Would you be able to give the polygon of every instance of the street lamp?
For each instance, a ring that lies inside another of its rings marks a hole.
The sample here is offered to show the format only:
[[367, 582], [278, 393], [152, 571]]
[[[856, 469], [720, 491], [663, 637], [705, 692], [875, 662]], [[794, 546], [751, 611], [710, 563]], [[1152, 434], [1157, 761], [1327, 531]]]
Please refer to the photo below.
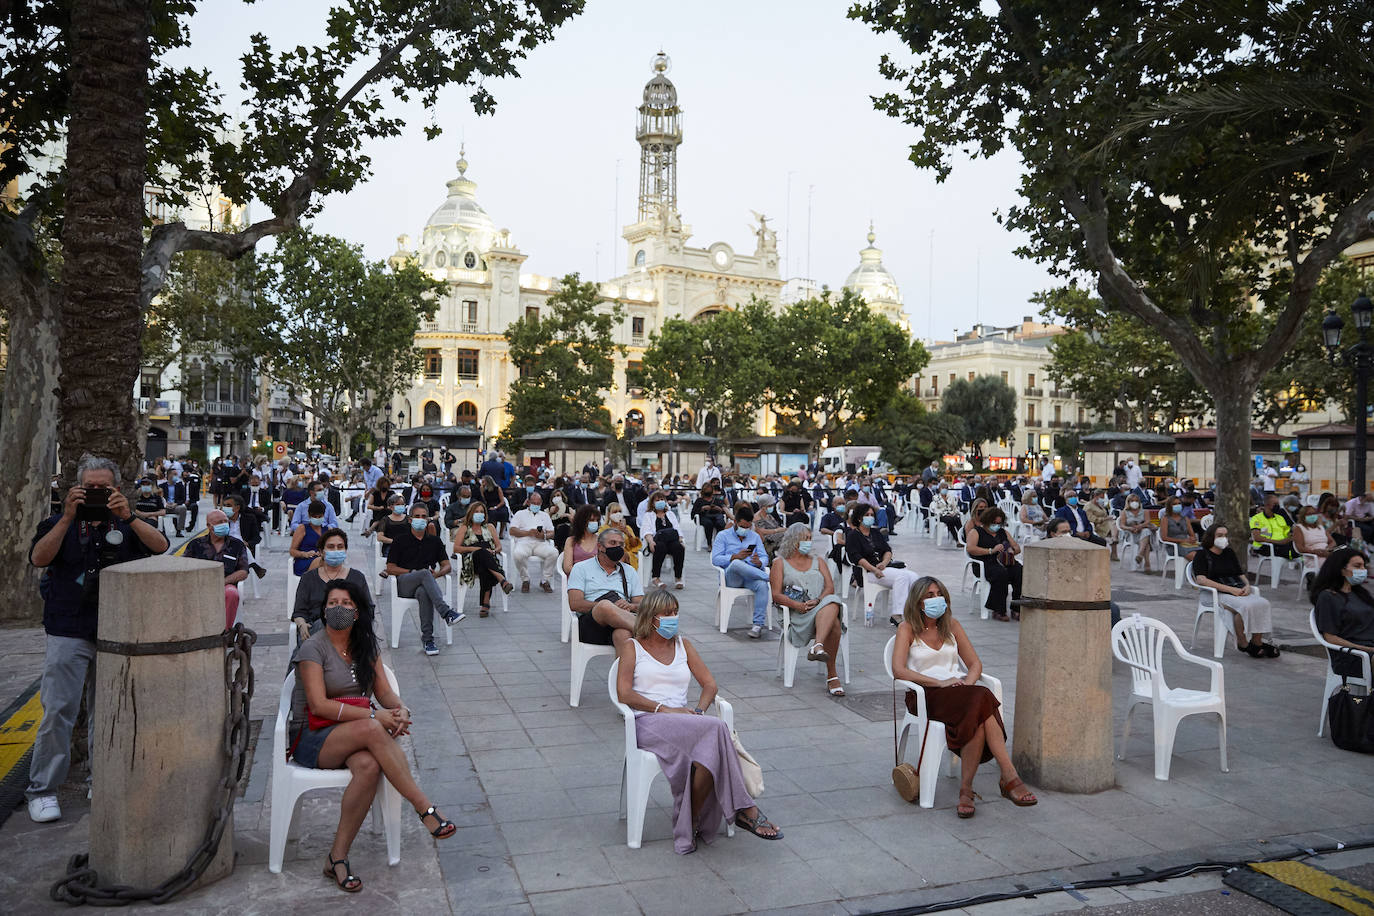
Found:
[[1359, 333], [1359, 341], [1342, 352], [1340, 348], [1344, 322], [1334, 310], [1328, 310], [1321, 324], [1324, 344], [1331, 364], [1341, 362], [1355, 369], [1356, 385], [1354, 461], [1352, 491], [1349, 495], [1355, 498], [1369, 487], [1366, 471], [1367, 421], [1367, 389], [1370, 371], [1374, 366], [1374, 347], [1368, 340], [1368, 333], [1374, 314], [1374, 303], [1362, 292], [1351, 306], [1354, 324]]

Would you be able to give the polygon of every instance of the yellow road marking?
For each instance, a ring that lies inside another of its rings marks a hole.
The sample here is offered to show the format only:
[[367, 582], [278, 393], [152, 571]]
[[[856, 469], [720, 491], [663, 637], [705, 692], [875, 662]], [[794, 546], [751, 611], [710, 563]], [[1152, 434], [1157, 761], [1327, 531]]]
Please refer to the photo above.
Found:
[[1250, 863], [1251, 868], [1274, 878], [1309, 895], [1323, 900], [1359, 916], [1374, 916], [1374, 891], [1358, 886], [1312, 866], [1297, 861], [1278, 861], [1263, 863]]
[[33, 744], [42, 716], [42, 708], [39, 694], [36, 690], [34, 695], [0, 726], [0, 780], [5, 779]]

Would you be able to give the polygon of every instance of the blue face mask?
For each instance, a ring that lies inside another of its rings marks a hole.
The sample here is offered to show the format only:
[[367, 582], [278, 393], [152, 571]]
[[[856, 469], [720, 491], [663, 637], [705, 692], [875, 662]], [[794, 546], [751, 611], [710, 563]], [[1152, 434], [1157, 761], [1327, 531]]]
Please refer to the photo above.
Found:
[[947, 610], [947, 603], [943, 595], [925, 598], [922, 607], [923, 612], [926, 617], [932, 619], [937, 619], [945, 614]]
[[531, 485], [527, 485], [524, 490], [528, 493], [533, 493], [535, 487]]
[[593, 533], [597, 532], [600, 526], [600, 522], [596, 520], [592, 520], [587, 523], [587, 530], [589, 533]]
[[324, 491], [320, 491], [312, 494], [312, 500], [319, 502], [323, 502], [325, 497]]
[[224, 510], [226, 517], [232, 520], [236, 516], [236, 511], [233, 507], [229, 507]]
[[672, 639], [677, 636], [679, 619], [676, 615], [671, 617], [660, 617], [659, 622], [656, 628], [656, 632], [665, 639]]
[[331, 567], [337, 567], [343, 565], [347, 557], [347, 550], [326, 550], [324, 555], [326, 564]]
[[467, 506], [471, 501], [470, 497], [460, 497], [460, 505]]
[[212, 530], [215, 535], [220, 537], [224, 537], [228, 535], [230, 530], [230, 526], [227, 522], [214, 525]]
[[666, 501], [662, 500], [657, 500], [654, 505], [655, 511], [665, 511], [667, 507]]
[[1179, 505], [1175, 505], [1171, 507], [1171, 514], [1181, 514], [1183, 508]]
[[876, 521], [876, 518], [871, 516], [865, 516], [861, 523], [863, 527], [868, 528], [872, 528]]
[[309, 517], [307, 520], [309, 524], [313, 526], [318, 527], [322, 526], [324, 519], [321, 517]]
[[798, 547], [799, 552], [803, 555], [810, 555], [812, 550], [812, 541], [807, 540], [799, 542]]
[[1066, 501], [1069, 506], [1077, 506], [1079, 501], [1077, 496], [1069, 496]]
[[1351, 571], [1349, 578], [1349, 582], [1353, 585], [1359, 585], [1364, 583], [1367, 579], [1368, 569], [1360, 568]]
[[410, 522], [412, 529], [416, 531], [422, 531], [426, 529], [429, 521], [425, 518], [413, 518]]
[[992, 523], [987, 526], [989, 531], [994, 534], [1000, 531], [1003, 526], [999, 523]]
[[479, 525], [484, 523], [486, 518], [485, 513], [473, 513], [472, 519], [474, 523]]

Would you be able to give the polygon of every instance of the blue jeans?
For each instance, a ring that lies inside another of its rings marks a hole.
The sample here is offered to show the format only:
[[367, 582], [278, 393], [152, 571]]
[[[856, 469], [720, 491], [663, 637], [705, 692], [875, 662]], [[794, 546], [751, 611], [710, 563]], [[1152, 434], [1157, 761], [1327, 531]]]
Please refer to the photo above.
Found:
[[767, 568], [759, 568], [744, 560], [732, 560], [725, 570], [725, 581], [727, 586], [733, 588], [747, 588], [754, 593], [753, 625], [762, 627], [766, 625], [766, 613], [771, 597], [770, 572]]

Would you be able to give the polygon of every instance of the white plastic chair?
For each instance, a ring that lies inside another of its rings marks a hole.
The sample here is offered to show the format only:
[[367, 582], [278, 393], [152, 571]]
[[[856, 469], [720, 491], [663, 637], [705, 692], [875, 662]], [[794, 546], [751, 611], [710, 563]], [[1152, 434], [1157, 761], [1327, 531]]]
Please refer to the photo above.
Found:
[[[402, 622], [405, 615], [413, 609], [418, 610], [418, 598], [413, 597], [409, 598], [402, 597], [398, 595], [399, 582], [398, 577], [389, 577], [393, 587], [390, 594], [391, 600], [391, 622], [390, 633], [392, 650], [398, 648]], [[434, 612], [437, 623], [444, 627], [446, 645], [452, 645], [452, 627], [439, 616], [437, 607]], [[455, 577], [457, 573], [449, 573]]]
[[[293, 559], [288, 556], [286, 574], [286, 618], [290, 621], [293, 617], [295, 600], [300, 580], [299, 576], [295, 575], [292, 567]], [[253, 575], [250, 570], [250, 577]]]
[[1174, 542], [1166, 541], [1161, 538], [1160, 543], [1163, 550], [1163, 558], [1160, 564], [1161, 579], [1167, 576], [1170, 563], [1174, 564], [1174, 582], [1176, 590], [1180, 589], [1185, 577], [1185, 568], [1191, 564], [1182, 552], [1178, 544]]
[[724, 634], [728, 631], [730, 613], [736, 600], [742, 597], [748, 599], [752, 608], [753, 593], [749, 588], [732, 587], [726, 586], [725, 569], [720, 567], [712, 567], [718, 570], [717, 619], [720, 633]]
[[850, 576], [841, 565], [830, 559], [830, 554], [836, 545], [834, 532], [827, 536], [829, 548], [826, 554], [826, 561], [830, 568], [837, 592], [843, 601], [847, 602], [849, 597], [850, 583]]
[[[1297, 598], [1301, 601], [1305, 595], [1308, 576], [1314, 576], [1321, 565], [1321, 558], [1315, 554], [1307, 553], [1302, 553], [1300, 570], [1297, 582]], [[1307, 562], [1310, 558], [1312, 562], [1312, 570], [1308, 569]]]
[[[778, 603], [776, 607], [780, 615], [780, 634], [777, 665], [777, 673], [783, 677], [784, 686], [790, 689], [794, 683], [796, 666], [801, 653], [800, 649], [792, 645], [788, 635], [792, 610]], [[850, 683], [849, 652], [849, 637], [846, 631], [849, 624], [849, 609], [847, 603], [842, 601], [838, 604], [840, 620], [844, 622], [839, 644], [840, 660], [843, 666], [844, 684]]]
[[374, 597], [380, 597], [382, 589], [382, 584], [385, 578], [383, 574], [385, 570], [386, 562], [381, 552], [382, 544], [375, 533], [372, 539], [373, 573], [372, 580]]
[[[1300, 571], [1304, 568], [1302, 558], [1292, 559], [1281, 557], [1275, 554], [1273, 544], [1265, 542], [1252, 544], [1259, 557], [1254, 575], [1257, 580], [1262, 578], [1265, 562], [1270, 563], [1271, 587], [1277, 589], [1280, 583], [1283, 568], [1287, 565], [1295, 564]], [[1301, 585], [1304, 577], [1300, 572], [1299, 579], [1299, 594], [1301, 594]]]
[[[269, 872], [281, 873], [285, 848], [302, 796], [311, 790], [347, 787], [353, 775], [347, 768], [331, 769], [304, 768], [286, 760], [288, 724], [291, 714], [292, 698], [296, 679], [294, 670], [288, 673], [283, 683], [274, 732], [272, 751], [271, 805], [269, 849]], [[383, 776], [372, 805], [373, 827], [385, 833], [389, 865], [395, 866], [400, 863], [401, 816], [401, 796]], [[383, 668], [393, 692], [400, 694], [394, 673], [388, 665]]]
[[[247, 580], [251, 586], [253, 600], [259, 600], [260, 598], [258, 587], [258, 578], [256, 574], [250, 567]], [[258, 562], [254, 552], [244, 544], [251, 564], [257, 564]], [[242, 598], [242, 588], [240, 582], [240, 597]], [[294, 595], [290, 595], [291, 599], [294, 599]]]
[[[472, 585], [461, 583], [461, 554], [459, 560], [451, 560], [452, 565], [450, 592], [450, 604], [454, 610], [462, 612], [466, 603], [466, 596]], [[493, 586], [493, 597], [499, 597], [501, 602], [501, 610], [504, 614], [509, 612], [509, 596], [498, 586]], [[508, 579], [514, 564], [503, 550], [502, 557], [503, 570], [507, 571]]]
[[[1123, 727], [1121, 750], [1117, 759], [1123, 759], [1129, 736], [1132, 715], [1138, 705], [1149, 704], [1153, 707], [1155, 779], [1168, 781], [1177, 727], [1182, 719], [1192, 715], [1215, 714], [1219, 717], [1218, 732], [1221, 772], [1228, 772], [1226, 749], [1226, 718], [1223, 668], [1219, 662], [1199, 657], [1184, 650], [1174, 632], [1165, 624], [1155, 619], [1134, 615], [1119, 622], [1112, 629], [1113, 656], [1131, 667], [1132, 695]], [[1211, 672], [1210, 686], [1207, 691], [1168, 687], [1163, 675], [1163, 650], [1168, 642], [1180, 660], [1206, 668]]]
[[570, 609], [568, 595], [568, 577], [563, 568], [563, 554], [560, 552], [556, 567], [559, 580], [560, 616], [560, 638], [563, 643], [569, 643], [571, 627], [575, 625], [574, 616]]
[[[1208, 614], [1213, 615], [1213, 634], [1214, 640], [1213, 657], [1219, 659], [1223, 657], [1226, 644], [1234, 637], [1231, 614], [1234, 613], [1220, 603], [1218, 590], [1210, 586], [1201, 586], [1194, 577], [1191, 562], [1184, 566], [1186, 579], [1189, 585], [1198, 590], [1199, 598], [1196, 614], [1192, 641], [1189, 648], [1194, 649], [1203, 617]], [[1256, 584], [1249, 587], [1259, 594], [1260, 589]]]
[[[896, 690], [909, 690], [916, 694], [918, 714], [914, 715], [902, 705], [903, 717], [899, 727], [898, 758], [905, 760], [908, 740], [914, 727], [917, 736], [916, 751], [920, 761], [919, 780], [919, 806], [933, 808], [939, 772], [947, 749], [944, 723], [928, 718], [924, 687], [911, 681], [896, 679], [893, 672], [893, 653], [896, 639], [893, 635], [886, 643], [883, 652], [884, 669]], [[1001, 680], [985, 673], [980, 676], [978, 683], [992, 691], [999, 703], [1003, 701], [1003, 689]], [[947, 776], [956, 776], [960, 761], [958, 755], [950, 755]], [[927, 742], [925, 753], [921, 754], [922, 735]]]
[[[626, 819], [627, 846], [635, 850], [641, 847], [643, 828], [652, 783], [661, 771], [658, 759], [652, 752], [638, 748], [634, 711], [620, 701], [617, 686], [619, 659], [610, 666], [608, 677], [608, 692], [612, 703], [623, 717], [625, 738], [619, 810], [619, 817]], [[717, 696], [716, 700], [717, 714], [732, 732], [735, 726], [733, 708], [729, 702]], [[734, 837], [733, 817], [727, 812], [725, 819], [728, 836]]]
[[[617, 652], [615, 647], [583, 643], [580, 638], [580, 632], [576, 616], [570, 609], [565, 615], [573, 618], [569, 625], [571, 657], [570, 680], [570, 706], [577, 708], [580, 704], [580, 694], [585, 676], [587, 666], [593, 658], [603, 656], [615, 658]], [[613, 662], [611, 683], [614, 684], [615, 665]]]
[[879, 581], [870, 573], [865, 570], [861, 572], [862, 578], [859, 594], [865, 626], [873, 626], [876, 618], [876, 607], [879, 597], [886, 595], [888, 600], [889, 612], [891, 614], [891, 580]]
[[[975, 578], [972, 593], [975, 600], [979, 597], [980, 591], [986, 583], [984, 572], [984, 560], [967, 556], [961, 577], [961, 591], [968, 592], [967, 580], [970, 570]], [[982, 619], [988, 619], [990, 612], [985, 607], [982, 612]]]
[[1327, 717], [1327, 702], [1334, 690], [1341, 686], [1343, 682], [1350, 685], [1363, 686], [1367, 689], [1374, 690], [1374, 678], [1371, 678], [1371, 659], [1368, 653], [1345, 646], [1340, 646], [1325, 640], [1315, 621], [1315, 608], [1309, 612], [1309, 625], [1314, 636], [1319, 644], [1330, 652], [1338, 652], [1360, 660], [1361, 673], [1359, 676], [1347, 675], [1343, 678], [1334, 672], [1331, 662], [1331, 655], [1327, 655], [1327, 670], [1324, 687], [1319, 708], [1319, 724], [1317, 736], [1322, 738]]

